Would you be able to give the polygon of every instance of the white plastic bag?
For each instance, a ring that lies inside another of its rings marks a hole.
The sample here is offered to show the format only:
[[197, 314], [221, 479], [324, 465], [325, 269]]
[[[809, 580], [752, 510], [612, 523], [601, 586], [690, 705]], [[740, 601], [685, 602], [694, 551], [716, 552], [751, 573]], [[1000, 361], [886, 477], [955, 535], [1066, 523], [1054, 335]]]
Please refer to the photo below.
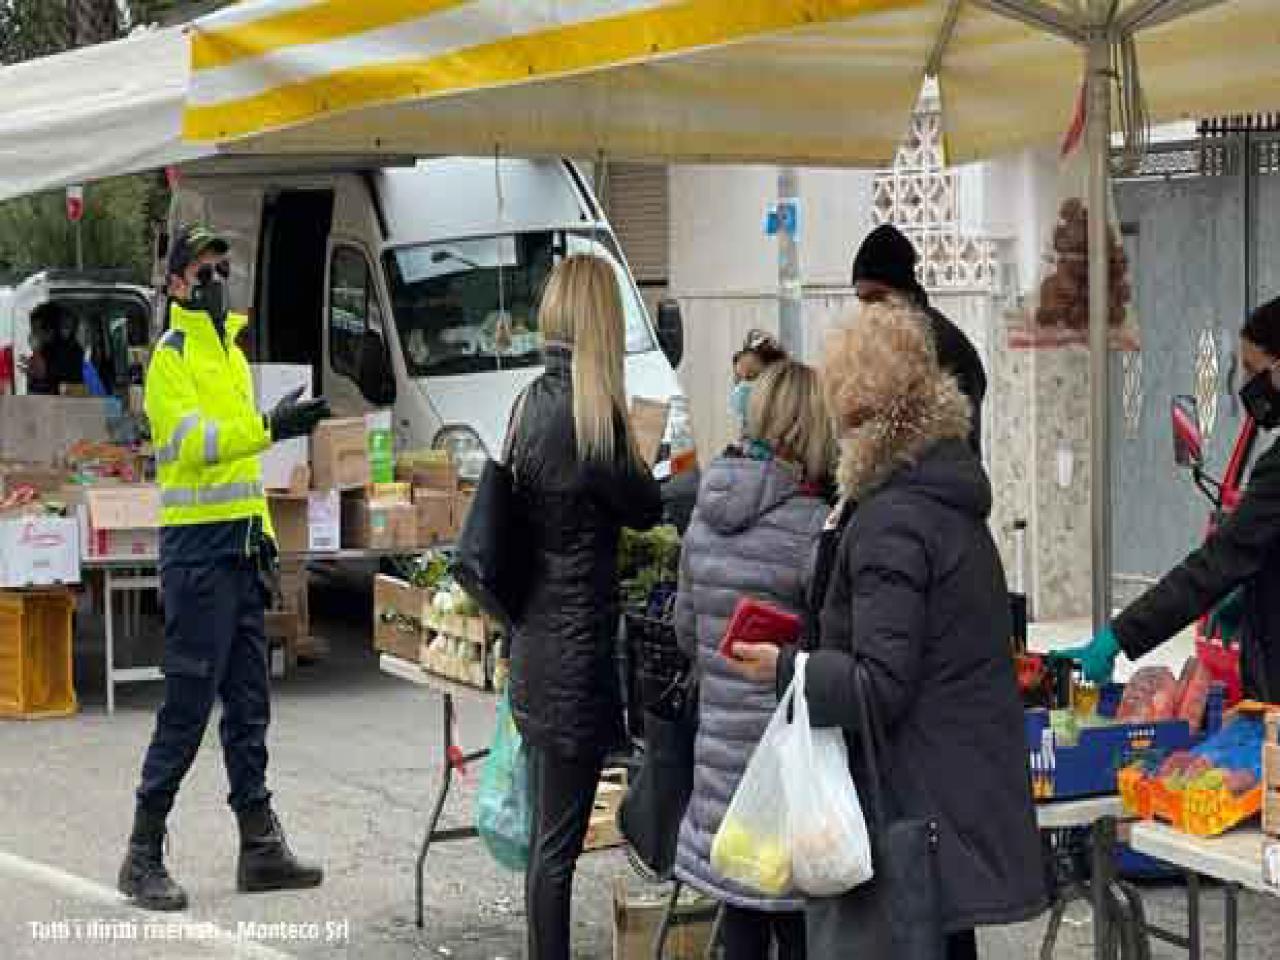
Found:
[[721, 876], [739, 885], [769, 896], [781, 896], [791, 891], [791, 857], [784, 786], [783, 758], [792, 737], [787, 715], [795, 687], [794, 680], [781, 700], [751, 758], [713, 841], [711, 852], [712, 867]]
[[798, 890], [811, 896], [836, 896], [870, 880], [873, 875], [870, 840], [858, 795], [849, 770], [847, 746], [840, 728], [812, 729], [805, 688], [806, 653], [797, 657], [794, 681], [794, 714], [782, 755], [783, 781], [786, 799], [793, 882]]

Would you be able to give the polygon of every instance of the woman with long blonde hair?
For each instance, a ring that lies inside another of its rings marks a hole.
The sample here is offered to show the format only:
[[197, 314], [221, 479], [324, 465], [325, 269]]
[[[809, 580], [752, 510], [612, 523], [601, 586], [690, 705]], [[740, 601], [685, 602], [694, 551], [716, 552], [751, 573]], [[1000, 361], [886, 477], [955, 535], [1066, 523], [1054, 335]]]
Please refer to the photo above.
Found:
[[513, 631], [510, 697], [514, 716], [529, 748], [533, 827], [526, 885], [529, 960], [567, 960], [570, 956], [570, 910], [573, 875], [582, 848], [606, 752], [626, 741], [613, 648], [618, 613], [616, 555], [621, 528], [648, 529], [660, 521], [662, 509], [658, 485], [636, 451], [628, 421], [624, 377], [625, 337], [623, 309], [614, 269], [604, 258], [579, 254], [563, 260], [549, 277], [538, 316], [545, 343], [545, 370], [517, 404], [510, 462], [526, 512], [533, 556], [528, 597]]

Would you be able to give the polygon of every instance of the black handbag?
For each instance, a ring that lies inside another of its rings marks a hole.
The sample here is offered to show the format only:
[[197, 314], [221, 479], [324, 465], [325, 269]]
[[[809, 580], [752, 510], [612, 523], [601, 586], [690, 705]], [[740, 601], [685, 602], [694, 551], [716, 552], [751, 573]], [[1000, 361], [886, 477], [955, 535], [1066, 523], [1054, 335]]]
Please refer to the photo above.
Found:
[[941, 888], [938, 858], [939, 828], [937, 821], [930, 819], [895, 819], [890, 816], [881, 774], [880, 757], [887, 742], [871, 697], [864, 666], [857, 664], [853, 672], [859, 732], [871, 801], [869, 822], [875, 877], [872, 882], [875, 901], [881, 913], [886, 935], [892, 947], [894, 960], [945, 960], [946, 938], [942, 925]]
[[618, 826], [629, 847], [629, 855], [633, 862], [657, 880], [670, 880], [674, 867], [680, 827], [693, 789], [694, 753], [698, 712], [698, 687], [696, 676], [692, 673], [674, 682], [672, 690], [657, 703], [646, 708], [644, 717], [645, 749], [640, 769], [630, 784], [618, 811]]
[[498, 620], [508, 629], [519, 620], [528, 591], [531, 562], [526, 510], [521, 500], [512, 460], [514, 442], [525, 405], [525, 394], [521, 394], [514, 408], [500, 461], [489, 459], [485, 463], [466, 519], [456, 545], [451, 571], [453, 578], [476, 602], [485, 613]]

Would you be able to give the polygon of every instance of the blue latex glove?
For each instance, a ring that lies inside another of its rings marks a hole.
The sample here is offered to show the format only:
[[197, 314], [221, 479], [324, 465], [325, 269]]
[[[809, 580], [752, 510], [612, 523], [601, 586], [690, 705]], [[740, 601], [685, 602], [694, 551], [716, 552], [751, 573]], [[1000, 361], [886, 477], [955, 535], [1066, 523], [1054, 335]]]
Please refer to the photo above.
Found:
[[1075, 660], [1081, 664], [1085, 679], [1090, 683], [1099, 684], [1109, 683], [1112, 679], [1115, 661], [1121, 651], [1119, 643], [1111, 627], [1107, 626], [1083, 646], [1055, 652], [1060, 656]]

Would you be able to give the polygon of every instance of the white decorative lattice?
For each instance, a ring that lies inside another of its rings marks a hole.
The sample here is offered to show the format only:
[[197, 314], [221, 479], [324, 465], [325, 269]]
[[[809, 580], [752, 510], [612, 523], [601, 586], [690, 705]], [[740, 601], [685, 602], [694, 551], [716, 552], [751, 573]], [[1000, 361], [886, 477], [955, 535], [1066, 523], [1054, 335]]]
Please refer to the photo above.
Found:
[[1140, 351], [1122, 352], [1123, 391], [1122, 396], [1126, 439], [1133, 440], [1139, 438], [1141, 425], [1144, 397], [1143, 370], [1143, 359]]
[[1207, 328], [1200, 333], [1197, 346], [1195, 365], [1194, 389], [1198, 404], [1201, 431], [1206, 438], [1212, 435], [1217, 422], [1220, 387], [1220, 377], [1221, 369], [1217, 329]]
[[956, 173], [945, 166], [941, 109], [937, 98], [926, 93], [913, 115], [907, 137], [896, 154], [893, 166], [874, 174], [872, 217], [874, 225], [891, 224], [897, 227], [912, 241], [921, 257], [917, 270], [919, 282], [927, 289], [994, 289], [999, 284], [1000, 272], [996, 245], [993, 239], [961, 231]]

